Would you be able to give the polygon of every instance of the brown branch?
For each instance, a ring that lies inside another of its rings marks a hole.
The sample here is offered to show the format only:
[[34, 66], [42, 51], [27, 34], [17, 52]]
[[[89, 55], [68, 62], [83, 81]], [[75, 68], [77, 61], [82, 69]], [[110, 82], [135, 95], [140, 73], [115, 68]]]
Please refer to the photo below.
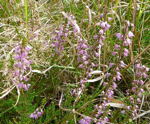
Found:
[[150, 45], [148, 45], [144, 50], [133, 59], [133, 61], [131, 61], [131, 63], [127, 65], [125, 69], [128, 69], [140, 56], [150, 48]]

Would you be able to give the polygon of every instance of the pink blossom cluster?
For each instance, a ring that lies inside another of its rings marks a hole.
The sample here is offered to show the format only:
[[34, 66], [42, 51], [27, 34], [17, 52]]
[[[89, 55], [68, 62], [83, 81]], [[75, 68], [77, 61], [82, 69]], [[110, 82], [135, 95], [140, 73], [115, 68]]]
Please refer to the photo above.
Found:
[[[97, 26], [101, 27], [100, 28], [99, 33], [100, 34], [94, 35], [94, 39], [98, 41], [98, 45], [95, 51], [99, 51], [97, 50], [101, 49], [101, 47], [105, 44], [103, 42], [106, 38], [105, 34], [106, 36], [106, 31], [112, 26], [106, 21], [102, 21], [98, 23], [97, 22]], [[97, 57], [101, 56], [99, 55], [100, 53], [99, 52], [95, 52], [95, 56]]]
[[86, 68], [89, 63], [89, 55], [88, 50], [89, 48], [87, 40], [83, 38], [80, 30], [80, 27], [79, 27], [75, 18], [73, 15], [70, 15], [68, 21], [68, 25], [70, 25], [73, 29], [73, 31], [72, 32], [77, 42], [76, 51], [77, 49], [77, 59], [79, 63], [79, 68]]
[[[126, 21], [125, 34], [117, 33], [116, 32], [116, 36], [119, 41], [120, 42], [116, 41], [117, 42], [114, 46], [114, 51], [112, 51], [111, 55], [112, 55], [114, 59], [110, 62], [108, 66], [108, 70], [104, 73], [105, 76], [103, 84], [104, 89], [102, 93], [100, 94], [102, 97], [100, 100], [100, 104], [95, 105], [96, 114], [95, 115], [96, 120], [97, 118], [96, 124], [106, 124], [110, 122], [110, 117], [112, 116], [111, 109], [106, 105], [111, 102], [111, 99], [114, 99], [115, 95], [115, 90], [116, 90], [118, 86], [118, 82], [122, 82], [123, 75], [122, 70], [124, 70], [127, 65], [123, 60], [127, 60], [127, 59], [130, 54], [132, 46], [132, 41], [134, 36], [133, 31], [129, 30], [133, 25], [128, 21]], [[82, 86], [76, 90], [75, 90], [71, 93], [79, 95], [82, 92], [84, 87], [87, 80], [91, 75], [89, 73], [94, 67], [96, 68], [98, 64], [91, 62], [89, 51], [90, 47], [87, 40], [82, 36], [81, 31], [74, 16], [65, 14], [65, 16], [68, 20], [67, 26], [61, 26], [60, 29], [55, 31], [56, 35], [55, 39], [54, 37], [55, 42], [53, 42], [52, 46], [55, 47], [56, 52], [60, 52], [64, 50], [64, 48], [63, 44], [65, 41], [64, 37], [74, 37], [74, 40], [77, 42], [76, 47], [77, 57], [78, 63], [80, 68], [85, 70], [88, 76], [86, 76], [78, 83]], [[145, 83], [144, 78], [145, 80], [148, 76], [147, 74], [149, 70], [150, 69], [143, 65], [139, 63], [134, 65], [135, 73], [135, 78], [132, 83], [132, 88], [128, 90], [127, 94], [132, 104], [135, 104], [132, 106], [129, 105], [125, 108], [128, 110], [132, 110], [132, 116], [136, 116], [138, 112], [139, 106], [141, 102], [142, 92], [143, 94], [144, 90], [142, 87]], [[96, 57], [100, 57], [101, 52], [99, 52], [103, 46], [106, 39], [106, 35], [108, 30], [109, 30], [111, 26], [108, 22], [112, 19], [109, 18], [108, 21], [101, 21], [96, 24], [100, 27], [98, 35], [94, 35], [94, 39], [96, 40], [98, 45], [97, 45], [95, 50], [94, 48], [94, 53]], [[78, 121], [81, 124], [88, 124], [92, 123], [92, 119], [90, 117], [86, 117]], [[130, 96], [131, 94], [136, 93], [138, 97], [135, 99], [134, 97]], [[36, 113], [35, 115], [34, 113], [31, 118], [35, 118]]]
[[[106, 31], [111, 27], [109, 23], [108, 25], [108, 22], [104, 21], [100, 21], [102, 22], [98, 23], [98, 26], [100, 26], [99, 34], [94, 36], [94, 40], [95, 39], [97, 40], [99, 45], [98, 46], [96, 49], [97, 51], [104, 45], [103, 42], [105, 39]], [[98, 112], [97, 113], [95, 116], [97, 119], [97, 120], [96, 124], [104, 124], [108, 122], [109, 122], [109, 121], [108, 117], [101, 117], [102, 115], [105, 111], [107, 102], [109, 101], [105, 100], [104, 100], [102, 104], [100, 106], [96, 105], [95, 107]], [[114, 92], [113, 92], [112, 88], [108, 89], [106, 92], [106, 96], [109, 97], [113, 97]], [[80, 124], [89, 124], [92, 122], [90, 121], [86, 121], [86, 119], [82, 119], [78, 122], [80, 122]], [[95, 52], [96, 57], [99, 57], [99, 53]], [[95, 67], [96, 64], [92, 63], [94, 65], [91, 67]], [[110, 76], [111, 75], [107, 74], [108, 75]]]
[[14, 84], [18, 86], [18, 88], [23, 89], [26, 91], [29, 89], [30, 85], [31, 84], [25, 84], [25, 82], [27, 82], [29, 80], [28, 75], [28, 71], [32, 70], [31, 69], [31, 65], [30, 67], [31, 61], [29, 59], [29, 55], [28, 57], [29, 52], [31, 49], [32, 48], [28, 46], [24, 47], [20, 45], [19, 45], [15, 47], [15, 54], [14, 58], [15, 60], [14, 65], [13, 80]]
[[29, 117], [33, 119], [37, 119], [43, 115], [44, 113], [42, 109], [38, 108], [32, 113], [31, 113]]
[[[96, 105], [95, 109], [96, 107], [97, 112], [95, 116], [98, 120], [97, 124], [98, 123], [103, 124], [109, 123], [109, 118], [107, 118], [111, 116], [110, 108], [109, 110], [107, 106], [106, 107], [107, 103], [112, 102], [108, 99], [113, 99], [114, 97], [115, 91], [117, 87], [117, 82], [122, 80], [122, 74], [120, 73], [121, 69], [125, 68], [126, 66], [126, 65], [122, 59], [122, 57], [120, 56], [127, 57], [129, 54], [128, 46], [132, 44], [131, 39], [134, 35], [130, 30], [127, 34], [128, 35], [122, 35], [121, 33], [117, 33], [116, 36], [118, 39], [123, 41], [123, 45], [124, 49], [123, 50], [123, 54], [121, 51], [121, 45], [117, 44], [114, 45], [114, 50], [116, 50], [112, 52], [112, 56], [116, 57], [117, 62], [115, 63], [110, 63], [109, 66], [109, 73], [108, 71], [105, 75], [106, 79], [106, 82], [103, 83], [103, 86], [106, 87], [106, 90], [102, 92], [103, 98], [101, 105]], [[101, 41], [103, 40], [100, 40], [100, 43], [103, 45]], [[102, 26], [103, 29], [104, 27], [104, 25], [100, 25]], [[101, 34], [103, 33], [101, 30]], [[138, 83], [142, 83], [141, 81]], [[142, 75], [147, 75], [145, 74], [144, 74]], [[108, 29], [107, 27], [106, 30]], [[134, 112], [136, 111], [135, 109]], [[128, 30], [128, 27], [127, 28]]]
[[145, 66], [140, 63], [136, 63], [138, 64], [135, 64], [135, 80], [133, 80], [132, 85], [132, 86], [131, 90], [127, 90], [127, 94], [129, 95], [130, 94], [129, 92], [136, 94], [137, 94], [137, 97], [130, 96], [130, 102], [132, 103], [132, 107], [129, 108], [132, 109], [130, 108], [134, 109], [132, 111], [132, 115], [133, 117], [137, 116], [139, 107], [141, 105], [142, 99], [143, 94], [145, 90], [144, 91], [143, 86], [145, 83], [144, 79], [148, 78], [148, 74], [149, 68]]
[[135, 73], [137, 78], [147, 78], [148, 76], [148, 74], [147, 74], [149, 70], [149, 68], [139, 63], [135, 65]]
[[82, 68], [86, 68], [89, 63], [88, 58], [89, 60], [89, 55], [87, 50], [88, 48], [87, 41], [83, 39], [79, 36], [77, 37], [78, 39], [77, 47], [78, 59], [79, 64], [80, 63], [79, 67]]
[[[128, 31], [130, 26], [134, 26], [128, 21], [126, 21], [127, 25], [126, 23], [126, 34], [124, 35], [120, 33], [116, 33], [116, 37], [120, 40], [123, 41], [123, 46], [127, 48], [124, 48], [123, 51], [123, 56], [126, 57], [129, 55], [129, 51], [127, 47], [129, 47], [132, 43], [132, 39], [134, 36], [133, 32], [132, 31]], [[117, 54], [117, 53], [118, 52], [114, 52], [112, 53], [116, 53], [115, 56]], [[117, 46], [119, 45], [115, 45], [115, 49]]]
[[91, 124], [92, 121], [90, 117], [85, 117], [79, 121], [79, 124]]
[[[97, 123], [95, 124], [105, 124], [109, 123], [110, 120], [108, 116], [111, 116], [112, 114], [110, 109], [108, 109], [107, 105], [110, 101], [109, 99], [115, 98], [114, 97], [114, 92], [117, 87], [117, 85], [114, 81], [112, 84], [112, 85], [109, 86], [109, 88], [104, 91], [103, 90], [101, 94], [103, 97], [102, 101], [101, 99], [102, 103], [101, 101], [100, 105], [95, 105], [95, 109], [97, 112], [95, 115], [96, 119], [97, 117]], [[108, 87], [109, 84], [108, 82], [104, 82], [103, 85], [104, 87]]]
[[64, 49], [64, 44], [66, 40], [65, 37], [69, 36], [68, 35], [69, 29], [67, 28], [63, 25], [61, 25], [57, 31], [56, 29], [54, 33], [55, 35], [52, 39], [53, 41], [51, 46], [54, 48], [55, 48], [55, 52], [58, 54], [60, 54]]
[[109, 123], [109, 120], [108, 115], [111, 115], [111, 113], [108, 109], [108, 111], [106, 111], [107, 107], [106, 104], [107, 106], [108, 100], [103, 99], [103, 103], [102, 101], [101, 105], [95, 105], [95, 110], [97, 110], [97, 112], [95, 116], [97, 119], [97, 120], [96, 124], [105, 124]]

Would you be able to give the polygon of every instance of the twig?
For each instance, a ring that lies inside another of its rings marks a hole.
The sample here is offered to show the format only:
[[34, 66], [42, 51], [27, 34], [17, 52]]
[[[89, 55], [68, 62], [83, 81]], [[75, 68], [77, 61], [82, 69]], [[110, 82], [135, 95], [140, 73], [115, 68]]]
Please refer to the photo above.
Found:
[[74, 68], [69, 66], [67, 67], [65, 66], [53, 65], [51, 66], [45, 70], [44, 71], [36, 70], [32, 70], [32, 72], [39, 73], [40, 74], [44, 74], [48, 71], [54, 67], [63, 68], [70, 69], [74, 69]]
[[0, 99], [2, 99], [10, 93], [15, 87], [14, 84], [12, 87], [7, 89], [0, 93], [0, 94], [4, 94], [1, 96], [0, 95]]
[[135, 120], [145, 115], [150, 113], [150, 110], [146, 111], [145, 112], [138, 115], [134, 118], [132, 119]]
[[[59, 102], [59, 108], [65, 111], [72, 112], [74, 114], [76, 114], [82, 116], [83, 118], [88, 117], [90, 116], [88, 116], [84, 115], [76, 111], [74, 110], [76, 109], [71, 109], [73, 110], [69, 109], [63, 108], [61, 105], [63, 97], [63, 93], [62, 92]], [[95, 118], [89, 117], [94, 121], [97, 121], [97, 119]]]
[[128, 69], [140, 56], [146, 51], [150, 48], [150, 45], [148, 46], [139, 54], [135, 57], [135, 59], [128, 64], [125, 69]]
[[85, 6], [88, 10], [89, 20], [89, 28], [91, 26], [92, 22], [92, 14], [91, 10], [87, 4], [86, 6], [86, 3], [82, 1]]

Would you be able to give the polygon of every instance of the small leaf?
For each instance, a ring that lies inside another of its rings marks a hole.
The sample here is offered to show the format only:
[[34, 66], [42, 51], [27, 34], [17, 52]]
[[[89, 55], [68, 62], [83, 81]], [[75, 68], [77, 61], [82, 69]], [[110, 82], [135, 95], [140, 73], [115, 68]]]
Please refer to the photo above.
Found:
[[97, 71], [93, 71], [89, 74], [102, 74], [102, 71], [96, 70]]
[[125, 104], [117, 103], [107, 103], [106, 106], [109, 106], [117, 108], [125, 108]]
[[88, 80], [86, 81], [88, 82], [96, 82], [102, 79], [104, 77], [99, 77], [94, 79]]

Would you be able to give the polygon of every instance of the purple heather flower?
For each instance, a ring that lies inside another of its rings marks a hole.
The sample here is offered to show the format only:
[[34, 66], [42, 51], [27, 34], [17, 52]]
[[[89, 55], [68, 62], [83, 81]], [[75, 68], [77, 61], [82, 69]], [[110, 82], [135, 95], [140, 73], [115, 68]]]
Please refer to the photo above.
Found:
[[29, 84], [24, 84], [23, 87], [24, 90], [27, 91], [31, 85]]
[[87, 56], [83, 55], [82, 57], [83, 61], [86, 61], [88, 59]]
[[111, 68], [116, 64], [113, 63], [109, 63], [109, 68]]
[[29, 116], [29, 117], [33, 119], [37, 119], [37, 115], [33, 113]]
[[15, 60], [21, 60], [21, 56], [20, 55], [16, 55], [15, 57], [14, 55]]
[[107, 72], [105, 75], [107, 79], [108, 78], [111, 76], [111, 75], [112, 74]]
[[94, 39], [98, 39], [98, 35], [94, 35], [93, 39], [94, 37]]
[[23, 89], [26, 91], [28, 90], [31, 85], [29, 84], [19, 83], [18, 86], [18, 88]]
[[37, 116], [40, 117], [42, 116], [43, 112], [37, 112]]
[[104, 29], [105, 31], [109, 29], [111, 27], [107, 22], [103, 22], [103, 21], [100, 23], [100, 27]]
[[119, 71], [120, 70], [119, 67], [116, 67], [116, 71]]
[[120, 67], [124, 68], [126, 65], [124, 62], [125, 61], [120, 61]]
[[112, 54], [113, 56], [117, 55], [117, 52], [113, 51]]
[[115, 50], [119, 50], [120, 49], [120, 45], [116, 44], [115, 44], [114, 48]]
[[140, 76], [141, 78], [143, 74], [140, 72], [136, 72], [136, 77], [140, 78]]
[[115, 89], [117, 88], [117, 84], [115, 82], [112, 84], [112, 88]]
[[141, 99], [139, 98], [137, 98], [137, 102], [140, 103], [141, 103]]
[[136, 70], [137, 69], [141, 69], [141, 63], [140, 65], [139, 63], [135, 65]]
[[81, 64], [80, 63], [79, 68], [83, 68], [82, 69], [85, 67], [83, 66], [85, 65]]
[[29, 117], [33, 119], [37, 119], [42, 116], [44, 112], [43, 111], [43, 110], [38, 108], [32, 113], [31, 113]]
[[141, 77], [146, 78], [148, 77], [147, 72], [149, 71], [149, 67], [148, 69], [147, 67], [142, 65], [143, 64], [136, 64], [135, 67], [136, 71], [136, 75], [139, 79], [140, 77], [143, 78]]
[[124, 51], [123, 55], [125, 56], [125, 57], [129, 55], [129, 50], [125, 48]]
[[137, 115], [137, 109], [135, 107], [132, 114], [133, 117], [136, 117]]
[[139, 80], [138, 83], [138, 84], [143, 85], [144, 83], [144, 81], [143, 80]]
[[117, 72], [115, 77], [113, 77], [114, 82], [115, 81], [117, 80], [120, 81], [121, 79], [121, 73], [119, 72]]
[[128, 46], [132, 43], [131, 39], [127, 38], [128, 39], [124, 40], [123, 44], [124, 46]]
[[144, 90], [144, 89], [140, 89], [140, 90], [143, 94]]
[[55, 33], [55, 36], [51, 38], [55, 41], [53, 42], [52, 42], [51, 46], [55, 48], [55, 52], [58, 54], [60, 54], [64, 49], [64, 42], [65, 44], [64, 36], [65, 38], [67, 33], [68, 34], [67, 28], [65, 28], [62, 24], [57, 31], [56, 29], [54, 33]]
[[21, 80], [28, 81], [29, 79], [27, 76], [23, 76]]
[[15, 54], [17, 54], [21, 52], [21, 47], [18, 45], [15, 49]]
[[116, 33], [116, 37], [120, 40], [124, 39], [123, 38], [123, 35], [120, 33]]
[[131, 95], [129, 98], [132, 103], [134, 102], [134, 99]]
[[87, 65], [90, 63], [88, 61], [84, 61], [84, 64]]
[[24, 83], [23, 85], [23, 83], [19, 83], [18, 86], [18, 88], [21, 88], [19, 89], [23, 88]]
[[32, 48], [33, 47], [27, 46], [26, 45], [25, 50], [29, 52]]
[[98, 57], [101, 55], [97, 52], [95, 52], [95, 56]]
[[132, 108], [129, 106], [127, 106], [127, 109], [130, 110]]
[[81, 44], [81, 48], [86, 49], [89, 47], [85, 44]]
[[22, 68], [22, 63], [20, 62], [17, 63], [16, 64], [15, 62], [14, 67], [21, 68]]
[[148, 78], [148, 75], [145, 73], [143, 73], [143, 78]]
[[[102, 110], [100, 110], [100, 108], [98, 110], [97, 114], [98, 114], [99, 117], [101, 114], [103, 114]], [[102, 108], [101, 108], [102, 109]]]
[[105, 28], [105, 24], [106, 26], [105, 22], [101, 22], [100, 25], [101, 28]]
[[104, 34], [104, 30], [101, 29], [99, 32], [102, 36]]
[[103, 82], [103, 86], [105, 86], [109, 84], [107, 82]]
[[106, 122], [110, 121], [109, 120], [108, 117], [105, 117], [104, 120]]
[[135, 92], [136, 92], [137, 88], [138, 87], [132, 87], [132, 91]]
[[108, 17], [108, 21], [112, 21], [112, 18], [110, 17]]
[[38, 118], [37, 114], [34, 114], [33, 119], [38, 119]]
[[27, 76], [25, 76], [27, 72], [31, 67], [30, 68], [31, 61], [27, 59], [29, 58], [28, 55], [28, 54], [31, 49], [32, 48], [28, 46], [24, 47], [20, 45], [18, 45], [15, 49], [15, 57], [14, 55], [15, 62], [13, 66], [14, 66], [13, 78], [13, 82], [15, 82], [17, 84], [18, 88], [21, 88], [25, 90], [29, 90], [28, 89], [30, 86], [30, 84], [24, 84], [24, 82], [28, 81], [28, 80]]
[[130, 38], [134, 37], [134, 35], [130, 30], [128, 33], [128, 37]]
[[105, 14], [100, 14], [100, 18], [102, 18], [104, 15]]
[[82, 119], [79, 121], [79, 124], [91, 124], [91, 118], [90, 117], [86, 117]]
[[15, 70], [15, 72], [13, 74], [14, 76], [19, 77], [20, 73], [20, 70]]
[[[112, 98], [114, 94], [114, 91], [112, 89], [108, 89], [106, 93], [106, 95], [108, 98]], [[103, 103], [101, 104], [105, 106], [106, 104], [107, 103]]]
[[133, 80], [132, 84], [135, 85], [133, 84], [138, 84], [138, 80]]
[[28, 54], [27, 51], [23, 51], [21, 54], [21, 58], [26, 58]]

